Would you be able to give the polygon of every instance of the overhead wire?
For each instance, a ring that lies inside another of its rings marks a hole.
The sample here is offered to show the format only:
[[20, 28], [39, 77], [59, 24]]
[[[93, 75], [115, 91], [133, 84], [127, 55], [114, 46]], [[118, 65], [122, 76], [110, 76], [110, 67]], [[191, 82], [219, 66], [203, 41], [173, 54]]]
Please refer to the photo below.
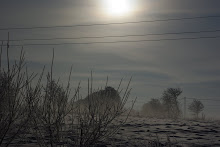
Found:
[[[21, 41], [42, 41], [59, 40], [73, 40], [88, 39], [92, 39], [109, 38], [117, 38], [132, 37], [136, 37], [153, 36], [170, 35], [174, 35], [191, 34], [207, 33], [211, 33], [220, 32], [220, 29], [215, 29], [217, 30], [208, 30], [192, 31], [175, 32], [158, 33], [139, 34], [132, 34], [120, 35], [116, 35], [100, 36], [91, 36], [75, 37], [67, 37], [51, 38], [40, 38], [26, 39], [28, 38], [24, 39], [14, 39], [10, 40], [10, 42]], [[6, 40], [0, 40], [1, 41], [8, 41]]]
[[[128, 43], [141, 42], [145, 42], [152, 41], [150, 42], [163, 41], [171, 41], [186, 40], [190, 40], [207, 39], [215, 39], [220, 38], [220, 36], [201, 36], [199, 37], [189, 37], [175, 38], [171, 38], [155, 39], [151, 39], [135, 40], [127, 40], [111, 41], [100, 41], [94, 42], [96, 41], [92, 42], [72, 42], [56, 43], [39, 43], [27, 44], [17, 45], [19, 44], [11, 45], [9, 46], [49, 46], [66, 45], [81, 45], [98, 44], [105, 44], [122, 43]], [[5, 46], [7, 45], [2, 45]]]
[[[140, 34], [135, 34], [119, 35], [99, 36], [89, 36], [77, 37], [49, 38], [45, 38], [25, 39], [18, 39], [10, 40], [11, 42], [18, 41], [46, 41], [55, 40], [80, 39], [89, 39], [108, 38], [114, 38], [133, 37], [138, 37], [152, 35], [166, 35], [189, 34], [204, 33], [219, 32], [220, 30], [216, 29], [217, 30], [209, 30], [195, 31], [175, 32], [158, 33]], [[210, 39], [219, 38], [219, 36], [202, 36], [198, 37], [191, 37], [173, 38], [153, 39], [132, 40], [128, 40], [110, 41], [101, 41], [81, 42], [74, 42], [54, 43], [27, 43], [22, 45], [16, 44], [10, 45], [13, 46], [32, 46], [39, 45], [37, 46], [48, 45], [68, 45], [73, 44], [71, 45], [78, 44], [96, 44], [113, 43], [132, 42], [156, 41], [165, 41], [184, 40], [203, 39]], [[4, 28], [0, 28], [0, 30], [8, 30], [27, 29], [44, 29], [48, 28], [67, 27], [89, 26], [104, 25], [117, 25], [121, 24], [140, 23], [148, 22], [167, 21], [176, 21], [192, 19], [216, 18], [220, 18], [220, 15], [216, 15], [212, 16], [202, 16], [192, 17], [174, 18], [164, 19], [150, 20], [138, 21], [122, 22], [104, 23], [84, 24], [60, 26], [51, 26], [31, 27], [26, 27]], [[1, 41], [5, 41], [7, 40], [3, 40]]]
[[174, 18], [162, 19], [148, 20], [136, 21], [120, 22], [104, 23], [99, 23], [83, 24], [70, 25], [50, 26], [44, 26], [28, 27], [12, 27], [4, 28], [0, 28], [0, 31], [18, 30], [25, 30], [42, 29], [47, 29], [60, 28], [64, 28], [81, 27], [98, 26], [115, 25], [133, 24], [145, 23], [158, 22], [174, 21], [189, 20], [197, 19], [214, 18], [220, 18], [220, 15], [213, 15], [211, 16], [202, 16], [190, 17]]
[[[192, 98], [186, 97], [186, 99], [194, 99], [199, 100], [212, 101], [220, 101], [220, 100], [212, 99], [204, 99]], [[184, 99], [184, 98], [183, 97], [183, 99]]]

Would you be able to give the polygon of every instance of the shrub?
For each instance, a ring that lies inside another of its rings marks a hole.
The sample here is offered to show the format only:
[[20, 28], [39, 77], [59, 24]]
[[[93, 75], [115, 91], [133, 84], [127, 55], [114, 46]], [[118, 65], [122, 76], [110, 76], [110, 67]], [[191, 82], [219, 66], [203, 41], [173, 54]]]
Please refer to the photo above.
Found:
[[[26, 95], [28, 85], [30, 85], [32, 81], [35, 76], [34, 74], [28, 75], [27, 69], [25, 73], [24, 69], [25, 65], [24, 59], [25, 61], [23, 49], [21, 52], [20, 56], [20, 60], [18, 62], [14, 62], [11, 66], [11, 63], [9, 57], [9, 47], [8, 45], [6, 52], [7, 50], [7, 68], [5, 69], [0, 65], [0, 102], [1, 100], [0, 107], [0, 146], [4, 144], [4, 146], [8, 146], [18, 135], [26, 129], [26, 125], [30, 119], [31, 115], [31, 114], [28, 110], [26, 99], [27, 93]], [[2, 54], [2, 47], [1, 49], [0, 58]], [[2, 61], [2, 59], [0, 59], [0, 64]]]
[[[101, 141], [103, 141], [114, 135], [123, 124], [126, 121], [127, 117], [123, 120], [119, 121], [116, 121], [124, 112], [125, 114], [124, 107], [128, 99], [131, 89], [129, 89], [130, 81], [129, 82], [124, 93], [122, 97], [119, 96], [119, 91], [111, 87], [106, 87], [105, 90], [100, 90], [96, 92], [91, 92], [94, 90], [91, 90], [88, 85], [88, 95], [85, 99], [81, 100], [80, 99], [80, 104], [76, 104], [78, 105], [73, 113], [75, 115], [71, 118], [73, 119], [77, 120], [70, 125], [75, 126], [77, 127], [72, 127], [74, 132], [72, 136], [77, 136], [74, 141], [74, 145], [81, 146], [89, 146], [94, 145]], [[92, 88], [92, 84], [91, 82], [91, 86]], [[120, 88], [120, 83], [119, 86]]]
[[51, 66], [51, 70], [47, 75], [46, 85], [41, 84], [41, 80], [43, 76], [44, 68], [36, 84], [31, 84], [36, 75], [32, 74], [28, 75], [28, 70], [23, 71], [25, 64], [25, 60], [23, 50], [20, 56], [20, 61], [15, 63], [11, 66], [9, 61], [9, 55], [7, 54], [8, 67], [6, 71], [0, 66], [0, 98], [1, 102], [0, 106], [0, 145], [4, 144], [5, 146], [9, 146], [12, 141], [17, 137], [18, 139], [22, 134], [26, 133], [30, 134], [36, 138], [39, 145], [42, 146], [88, 146], [94, 145], [114, 135], [127, 119], [129, 112], [127, 115], [122, 121], [116, 121], [124, 112], [124, 107], [129, 97], [131, 89], [129, 88], [131, 79], [128, 83], [123, 95], [121, 97], [119, 91], [122, 80], [120, 82], [117, 90], [111, 87], [106, 86], [105, 90], [102, 90], [94, 92], [93, 83], [88, 81], [88, 95], [84, 100], [86, 105], [83, 106], [79, 103], [81, 99], [80, 90], [80, 82], [72, 97], [70, 95], [70, 80], [71, 72], [70, 72], [68, 84], [65, 88], [59, 81], [53, 78], [53, 71], [54, 51]]
[[[80, 90], [80, 82], [72, 98], [69, 94], [70, 91], [69, 86], [70, 88], [69, 81], [66, 88], [60, 84], [58, 79], [56, 83], [53, 78], [52, 65], [51, 70], [47, 77], [47, 83], [44, 89], [44, 91], [40, 91], [38, 95], [36, 107], [32, 110], [34, 118], [32, 124], [32, 131], [35, 132], [35, 136], [38, 140], [38, 144], [42, 146], [48, 145], [53, 146], [61, 145], [66, 146], [70, 145], [75, 146], [87, 146], [94, 145], [110, 137], [116, 133], [121, 125], [126, 121], [127, 117], [119, 123], [116, 122], [116, 119], [123, 113], [124, 107], [128, 99], [131, 89], [129, 89], [130, 81], [129, 82], [124, 93], [122, 97], [119, 96], [119, 91], [111, 87], [106, 86], [105, 90], [101, 90], [94, 92], [93, 88], [93, 83], [88, 81], [88, 95], [85, 99], [81, 99]], [[121, 79], [118, 89], [119, 89], [122, 81]], [[53, 65], [53, 59], [51, 64]], [[91, 80], [92, 82], [92, 75]]]

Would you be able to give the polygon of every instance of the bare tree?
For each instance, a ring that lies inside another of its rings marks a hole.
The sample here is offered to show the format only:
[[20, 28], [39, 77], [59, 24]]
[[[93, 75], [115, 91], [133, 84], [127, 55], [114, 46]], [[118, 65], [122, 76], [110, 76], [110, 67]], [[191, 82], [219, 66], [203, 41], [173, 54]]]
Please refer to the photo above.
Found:
[[192, 103], [190, 104], [188, 109], [193, 113], [194, 116], [195, 114], [196, 119], [198, 119], [199, 113], [203, 111], [204, 107], [203, 103], [201, 101], [194, 99]]
[[176, 119], [177, 118], [180, 116], [181, 112], [179, 106], [178, 98], [182, 92], [183, 91], [179, 88], [169, 88], [163, 92], [162, 100], [165, 110], [166, 114], [167, 112], [167, 117]]

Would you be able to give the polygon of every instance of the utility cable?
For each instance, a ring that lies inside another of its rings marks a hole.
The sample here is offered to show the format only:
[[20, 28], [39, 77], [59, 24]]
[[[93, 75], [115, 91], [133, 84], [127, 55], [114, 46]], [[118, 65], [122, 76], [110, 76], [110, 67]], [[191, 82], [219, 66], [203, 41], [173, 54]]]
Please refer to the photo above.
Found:
[[[207, 33], [211, 33], [220, 32], [220, 29], [215, 29], [217, 30], [209, 30], [193, 31], [177, 32], [172, 32], [160, 33], [156, 33], [140, 34], [133, 34], [121, 35], [117, 35], [101, 36], [93, 36], [77, 37], [68, 37], [52, 38], [42, 38], [26, 39], [18, 39], [10, 40], [10, 42], [25, 41], [42, 41], [59, 40], [71, 40], [88, 39], [92, 39], [109, 38], [117, 38], [132, 37], [136, 37], [153, 36], [170, 35], [175, 35], [190, 34]], [[0, 40], [1, 41], [8, 41], [6, 40]]]
[[162, 19], [148, 20], [136, 21], [120, 22], [104, 23], [100, 23], [84, 24], [68, 25], [52, 26], [44, 26], [28, 27], [12, 27], [4, 28], [0, 28], [0, 31], [4, 31], [17, 30], [25, 30], [42, 29], [47, 29], [60, 28], [64, 28], [81, 27], [98, 26], [115, 25], [133, 24], [144, 23], [160, 22], [173, 21], [190, 20], [198, 19], [213, 18], [220, 18], [220, 15], [216, 15], [212, 16], [204, 16], [190, 17], [174, 18]]
[[[12, 46], [49, 46], [66, 45], [81, 45], [98, 44], [105, 44], [122, 43], [129, 43], [142, 42], [146, 42], [150, 41], [154, 42], [159, 41], [171, 41], [186, 40], [190, 40], [207, 39], [215, 39], [220, 38], [220, 36], [201, 36], [199, 37], [190, 37], [176, 38], [172, 38], [156, 39], [140, 40], [124, 40], [114, 41], [92, 42], [77, 42], [55, 43], [41, 43], [29, 44], [17, 45], [19, 44], [13, 45], [9, 45]], [[2, 45], [5, 46], [7, 45]]]

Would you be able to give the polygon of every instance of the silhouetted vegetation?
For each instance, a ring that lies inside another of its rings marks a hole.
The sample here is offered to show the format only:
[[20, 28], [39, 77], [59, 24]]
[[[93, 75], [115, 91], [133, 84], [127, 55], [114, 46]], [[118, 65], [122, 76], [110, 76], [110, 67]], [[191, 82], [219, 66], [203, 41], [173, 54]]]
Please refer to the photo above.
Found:
[[168, 89], [164, 91], [162, 96], [161, 101], [158, 99], [150, 99], [152, 100], [142, 106], [141, 114], [145, 116], [151, 117], [164, 118], [169, 118], [176, 119], [181, 115], [181, 111], [179, 107], [179, 103], [178, 98], [179, 96], [182, 92], [182, 90], [178, 88], [168, 88]]
[[183, 91], [179, 88], [169, 88], [163, 92], [162, 101], [163, 107], [164, 105], [164, 110], [166, 114], [165, 114], [168, 118], [172, 118], [175, 119], [179, 117], [181, 113], [179, 106], [178, 98], [182, 92]]
[[[1, 66], [2, 58], [0, 60], [0, 115], [0, 147], [3, 143], [7, 147], [14, 139], [20, 135], [20, 133], [26, 130], [26, 126], [31, 117], [31, 113], [28, 109], [28, 104], [26, 100], [28, 91], [27, 87], [32, 81], [35, 76], [34, 74], [28, 75], [28, 72], [24, 70], [25, 62], [24, 53], [22, 50], [21, 52], [19, 61], [15, 62], [12, 65], [9, 58], [8, 50], [8, 46], [7, 49], [7, 62], [6, 69]], [[2, 57], [2, 47], [1, 50], [0, 57]]]
[[159, 118], [163, 117], [164, 113], [163, 114], [163, 109], [164, 109], [162, 104], [159, 99], [152, 99], [147, 103], [146, 103], [142, 106], [141, 115], [151, 117], [155, 117]]
[[[122, 94], [121, 86], [122, 80], [119, 83], [117, 90], [112, 87], [106, 86], [104, 90], [99, 90], [95, 91], [93, 88], [92, 75], [88, 82], [88, 96], [83, 100], [80, 91], [80, 82], [71, 97], [70, 92], [70, 83], [71, 71], [70, 73], [68, 83], [65, 88], [59, 80], [54, 79], [53, 75], [54, 53], [52, 59], [51, 70], [48, 72], [45, 86], [41, 82], [44, 71], [40, 74], [38, 81], [36, 78], [36, 74], [29, 74], [28, 70], [25, 66], [25, 62], [24, 53], [21, 51], [19, 63], [16, 62], [11, 65], [8, 53], [7, 56], [7, 69], [0, 67], [0, 114], [0, 146], [8, 146], [16, 139], [24, 141], [24, 140], [28, 141], [27, 136], [31, 136], [36, 139], [39, 146], [86, 146], [95, 145], [99, 142], [104, 140], [114, 135], [127, 119], [129, 112], [123, 121], [116, 121], [125, 111], [124, 107], [129, 97], [131, 91], [130, 84], [131, 78]], [[32, 82], [35, 77], [35, 84]], [[8, 52], [9, 48], [7, 48], [7, 54]]]
[[[72, 68], [69, 74], [69, 78], [67, 83], [64, 87], [62, 81], [53, 77], [54, 51], [50, 70], [47, 74], [45, 83], [42, 85], [42, 80], [44, 73], [44, 67], [37, 80], [37, 74], [31, 73], [30, 75], [25, 64], [24, 51], [21, 52], [19, 61], [15, 62], [11, 64], [7, 47], [7, 64], [5, 69], [1, 65], [2, 57], [0, 60], [0, 140], [0, 146], [9, 146], [14, 143], [17, 145], [22, 145], [31, 142], [30, 139], [36, 140], [36, 144], [40, 146], [94, 146], [99, 145], [110, 138], [114, 137], [122, 126], [126, 127], [131, 125], [125, 123], [131, 111], [135, 116], [139, 115], [139, 113], [132, 109], [135, 102], [134, 100], [130, 109], [125, 109], [125, 104], [127, 103], [131, 90], [130, 86], [131, 78], [123, 91], [121, 87], [122, 79], [116, 89], [108, 85], [107, 81], [104, 89], [95, 90], [93, 87], [93, 75], [88, 80], [88, 92], [84, 98], [81, 94], [81, 85], [79, 82], [72, 95], [70, 94], [71, 90], [70, 85], [71, 74]], [[177, 119], [181, 114], [178, 99], [182, 92], [181, 88], [169, 88], [164, 91], [161, 99], [152, 99], [142, 107], [141, 114], [148, 117], [167, 118]], [[132, 143], [135, 146], [142, 146], [146, 145], [153, 146], [171, 146], [177, 144], [171, 142], [171, 141], [168, 135], [166, 143], [161, 143], [158, 137], [154, 140], [144, 140]], [[189, 107], [189, 109], [196, 117], [198, 120], [199, 113], [203, 111], [204, 105], [198, 100], [194, 100]], [[140, 124], [136, 123], [136, 127], [140, 127]], [[1, 51], [0, 58], [2, 54], [2, 49]], [[143, 130], [138, 130], [143, 132]]]
[[[203, 111], [204, 107], [203, 103], [201, 101], [194, 99], [192, 103], [190, 104], [188, 108], [191, 113], [192, 111], [192, 113], [195, 117], [197, 120], [199, 117], [199, 113]], [[205, 117], [203, 113], [203, 117], [201, 118], [204, 118]]]

